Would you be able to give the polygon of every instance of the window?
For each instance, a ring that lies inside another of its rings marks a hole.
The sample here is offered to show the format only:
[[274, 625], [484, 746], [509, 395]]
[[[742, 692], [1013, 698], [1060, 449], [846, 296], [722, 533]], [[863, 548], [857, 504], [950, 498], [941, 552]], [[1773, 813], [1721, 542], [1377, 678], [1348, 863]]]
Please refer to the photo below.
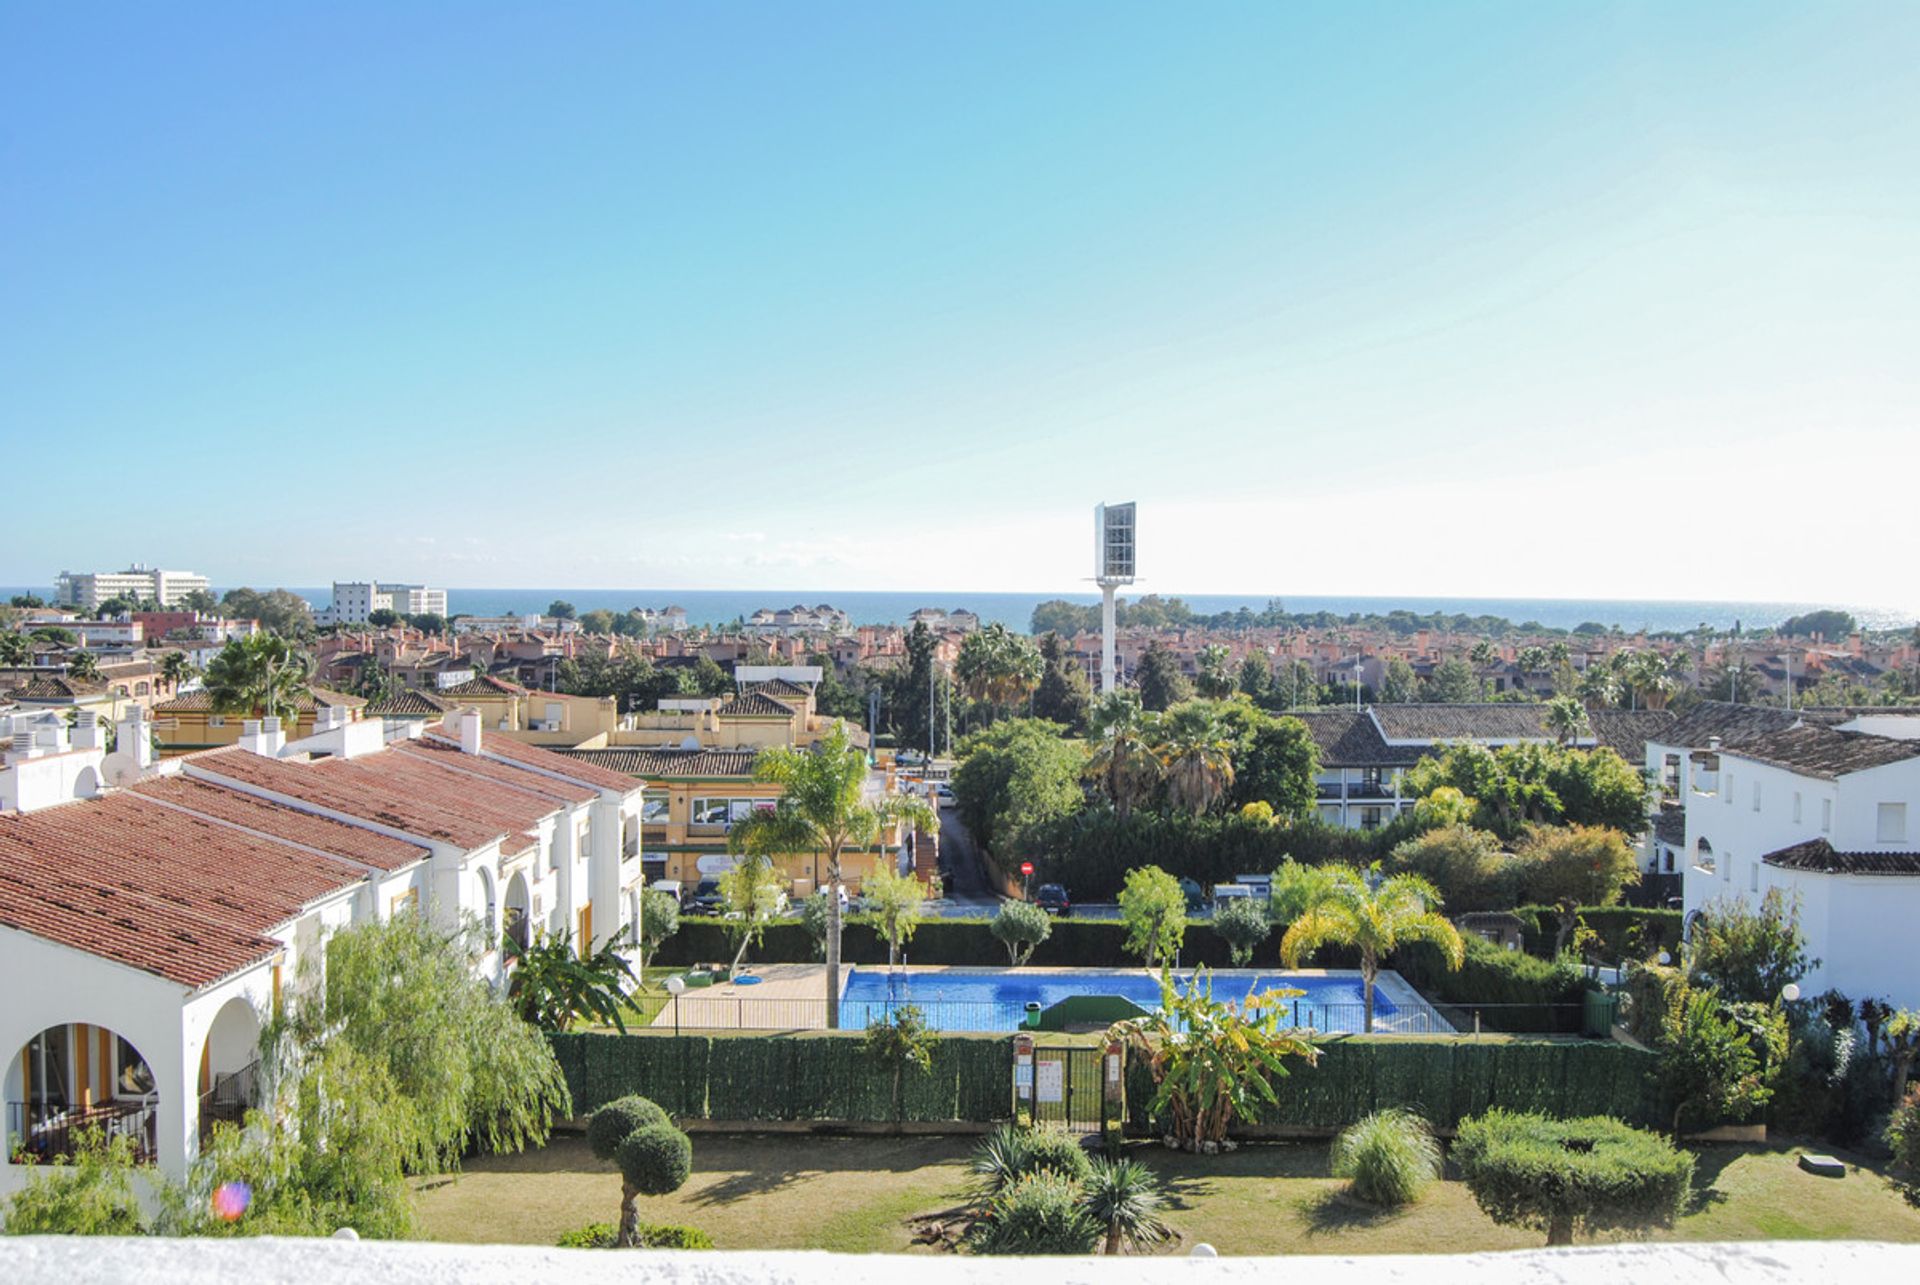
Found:
[[207, 721], [207, 725], [211, 728], [217, 728], [224, 727], [226, 723], [225, 717], [221, 715], [211, 715]]
[[1822, 798], [1821, 803], [1821, 821], [1820, 828], [1823, 833], [1831, 831], [1833, 801], [1829, 798]]
[[1759, 862], [1755, 862], [1750, 865], [1749, 876], [1749, 891], [1757, 893], [1759, 890]]
[[648, 798], [643, 801], [642, 812], [642, 822], [646, 825], [666, 825], [669, 818], [668, 800]]
[[1800, 823], [1803, 818], [1803, 803], [1802, 794], [1796, 790], [1792, 797], [1792, 820], [1796, 823]]
[[723, 798], [696, 798], [692, 800], [690, 815], [690, 824], [697, 827], [720, 827], [725, 825], [728, 819], [728, 800]]
[[1694, 861], [1695, 868], [1707, 873], [1714, 873], [1716, 864], [1715, 857], [1711, 844], [1704, 836], [1697, 840]]
[[1761, 781], [1756, 780], [1752, 787], [1752, 798], [1751, 807], [1752, 811], [1757, 812], [1761, 811], [1762, 797]]
[[751, 815], [754, 809], [755, 800], [749, 799], [736, 798], [729, 800], [728, 820], [729, 824], [736, 823], [744, 820]]
[[1886, 803], [1878, 804], [1877, 815], [1877, 841], [1884, 843], [1895, 843], [1904, 842], [1906, 837], [1906, 803]]
[[418, 889], [409, 887], [405, 892], [397, 894], [390, 898], [389, 907], [390, 918], [405, 913], [417, 912], [419, 901]]

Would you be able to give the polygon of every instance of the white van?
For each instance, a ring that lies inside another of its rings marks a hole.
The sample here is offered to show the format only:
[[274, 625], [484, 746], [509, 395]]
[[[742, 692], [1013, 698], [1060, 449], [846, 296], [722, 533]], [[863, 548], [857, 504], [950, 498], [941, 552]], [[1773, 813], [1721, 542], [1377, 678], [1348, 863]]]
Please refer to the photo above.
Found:
[[686, 893], [683, 883], [678, 880], [657, 880], [647, 885], [646, 892], [661, 892], [672, 896], [677, 904], [685, 905]]

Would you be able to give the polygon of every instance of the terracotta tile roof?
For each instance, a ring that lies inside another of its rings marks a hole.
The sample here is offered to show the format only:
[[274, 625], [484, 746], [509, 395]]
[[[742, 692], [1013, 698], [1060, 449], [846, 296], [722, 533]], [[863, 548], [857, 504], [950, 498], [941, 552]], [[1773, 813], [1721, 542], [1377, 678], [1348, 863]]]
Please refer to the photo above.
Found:
[[644, 779], [751, 777], [757, 751], [749, 749], [680, 749], [614, 748], [560, 751], [564, 757], [581, 761], [605, 769]]
[[1306, 725], [1315, 740], [1321, 764], [1325, 768], [1410, 765], [1421, 757], [1421, 748], [1413, 746], [1389, 746], [1382, 738], [1374, 723], [1365, 713], [1348, 710], [1298, 711], [1284, 716], [1296, 718]]
[[[571, 779], [593, 787], [628, 792], [635, 788], [635, 783], [629, 775], [605, 769], [582, 757], [513, 740], [504, 736], [486, 736], [483, 741], [483, 753], [508, 760], [529, 768], [562, 774]], [[449, 739], [444, 733], [434, 733], [438, 739]]]
[[443, 739], [423, 738], [417, 741], [398, 741], [392, 747], [395, 752], [421, 756], [453, 770], [466, 772], [521, 790], [552, 799], [575, 803], [591, 802], [599, 797], [599, 792], [580, 783], [554, 779], [486, 757], [465, 754], [458, 745]]
[[716, 712], [717, 717], [724, 718], [757, 717], [769, 717], [792, 718], [796, 712], [794, 708], [758, 691], [744, 693], [720, 706]]
[[1920, 852], [1843, 852], [1835, 850], [1826, 839], [1816, 838], [1764, 855], [1761, 861], [1780, 868], [1826, 873], [1920, 876]]
[[156, 777], [131, 787], [130, 793], [296, 843], [388, 871], [397, 870], [430, 856], [429, 850], [411, 842], [185, 776]]
[[410, 716], [431, 717], [443, 714], [457, 707], [455, 702], [445, 700], [421, 689], [400, 689], [392, 695], [369, 701], [364, 711], [368, 716], [402, 717]]
[[177, 811], [130, 792], [0, 819], [0, 923], [197, 989], [272, 955], [280, 946], [266, 934], [316, 899], [357, 884], [363, 873], [353, 864]]
[[523, 696], [530, 694], [528, 689], [516, 683], [490, 675], [477, 675], [472, 679], [459, 684], [436, 690], [435, 694], [441, 698], [496, 697], [504, 695]]
[[1752, 737], [1789, 728], [1803, 721], [1803, 713], [1779, 708], [1703, 700], [1678, 713], [1669, 728], [1658, 738], [1662, 743], [1696, 749], [1705, 749], [1712, 738], [1718, 737], [1726, 747]]
[[1510, 741], [1552, 739], [1544, 725], [1544, 705], [1516, 703], [1412, 704], [1380, 704], [1371, 707], [1384, 737], [1391, 741], [1405, 740], [1436, 742], [1463, 739]]
[[1630, 763], [1640, 765], [1645, 762], [1647, 741], [1665, 742], [1678, 718], [1672, 711], [1638, 711], [1602, 710], [1589, 712], [1588, 716], [1593, 735], [1598, 745], [1613, 749]]
[[777, 678], [766, 681], [746, 684], [741, 687], [742, 694], [757, 692], [778, 698], [782, 697], [803, 699], [812, 694], [810, 688], [783, 678]]
[[[368, 703], [364, 698], [313, 685], [294, 700], [294, 708], [301, 713], [310, 713], [317, 708], [362, 708]], [[155, 713], [216, 712], [210, 692], [203, 688], [192, 692], [183, 694], [152, 706]]]
[[502, 837], [502, 851], [511, 855], [535, 846], [530, 831], [557, 807], [551, 798], [455, 772], [421, 757], [387, 750], [355, 759], [275, 760], [238, 749], [223, 749], [193, 760], [189, 771], [216, 775], [353, 817], [470, 850]]
[[1744, 739], [1737, 746], [1723, 747], [1727, 753], [1805, 774], [1829, 779], [1920, 757], [1920, 740], [1903, 740], [1857, 732], [1843, 732], [1821, 725], [1806, 725]]

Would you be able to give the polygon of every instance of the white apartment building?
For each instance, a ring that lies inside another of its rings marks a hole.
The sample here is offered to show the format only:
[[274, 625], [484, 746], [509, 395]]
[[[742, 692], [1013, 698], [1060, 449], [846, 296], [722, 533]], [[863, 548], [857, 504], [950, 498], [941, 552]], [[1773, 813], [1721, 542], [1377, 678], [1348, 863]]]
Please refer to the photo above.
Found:
[[1920, 738], [1920, 719], [1906, 718], [1895, 736], [1810, 721], [1742, 737], [1732, 745], [1717, 740], [1685, 755], [1677, 788], [1684, 801], [1684, 906], [1689, 919], [1724, 897], [1757, 905], [1771, 888], [1797, 899], [1809, 955], [1819, 961], [1800, 985], [1809, 996], [1834, 988], [1854, 999], [1871, 997], [1920, 1006], [1920, 968], [1914, 964], [1913, 939], [1920, 922]]
[[331, 603], [315, 614], [319, 624], [366, 624], [371, 613], [384, 610], [405, 616], [435, 614], [444, 617], [447, 613], [447, 591], [418, 584], [387, 584], [370, 581], [366, 582], [334, 582]]
[[103, 603], [116, 598], [126, 598], [136, 602], [155, 601], [164, 609], [180, 606], [191, 593], [211, 591], [210, 580], [195, 573], [151, 568], [136, 564], [124, 571], [81, 573], [62, 571], [55, 581], [54, 598], [56, 604], [94, 611]]
[[211, 1116], [234, 1114], [249, 1101], [261, 1021], [338, 928], [416, 911], [445, 929], [476, 928], [476, 972], [499, 979], [502, 937], [566, 932], [593, 948], [619, 938], [634, 920], [642, 885], [639, 843], [643, 788], [636, 779], [485, 733], [471, 708], [387, 738], [381, 725], [331, 713], [309, 738], [286, 744], [277, 720], [249, 721], [240, 745], [156, 764], [149, 728], [136, 711], [116, 729], [119, 748], [107, 754], [101, 729], [88, 718], [69, 736], [41, 720], [20, 728], [0, 775], [0, 1017], [0, 1099], [9, 1104], [0, 1156], [0, 1196], [24, 1181], [15, 1154], [59, 1157], [82, 1125], [131, 1138], [140, 1157], [176, 1177], [185, 1173]]

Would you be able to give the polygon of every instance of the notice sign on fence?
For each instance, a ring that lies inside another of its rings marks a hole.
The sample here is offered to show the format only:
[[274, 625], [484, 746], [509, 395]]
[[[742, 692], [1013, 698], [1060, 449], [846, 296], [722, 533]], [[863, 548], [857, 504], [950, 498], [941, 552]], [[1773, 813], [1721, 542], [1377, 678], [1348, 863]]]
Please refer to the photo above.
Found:
[[1035, 1096], [1037, 1101], [1046, 1102], [1061, 1102], [1064, 1098], [1064, 1062], [1056, 1060], [1038, 1060], [1036, 1064], [1037, 1082]]

